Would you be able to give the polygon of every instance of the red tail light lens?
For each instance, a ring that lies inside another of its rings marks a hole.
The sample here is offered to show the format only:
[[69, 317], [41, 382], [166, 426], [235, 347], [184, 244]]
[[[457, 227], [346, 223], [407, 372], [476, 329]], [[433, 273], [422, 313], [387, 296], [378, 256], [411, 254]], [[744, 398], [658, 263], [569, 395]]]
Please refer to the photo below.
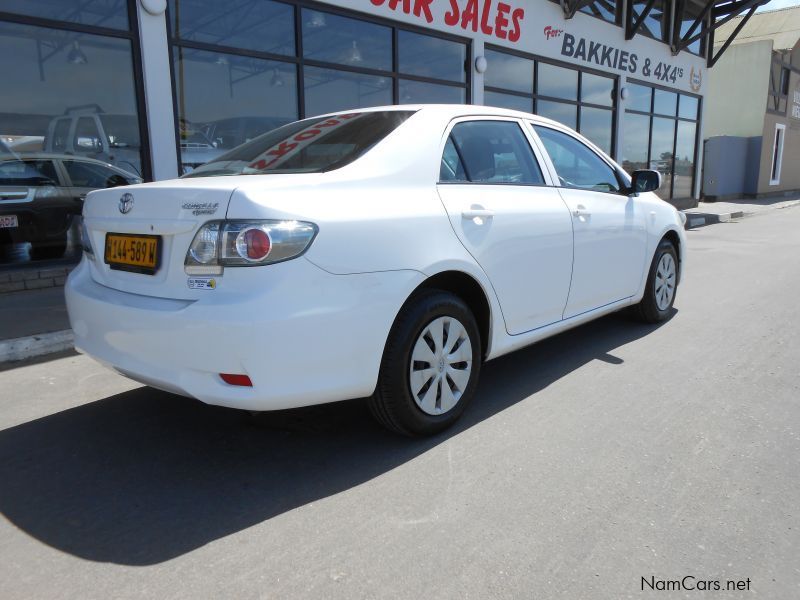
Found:
[[226, 383], [230, 385], [246, 387], [252, 387], [252, 383], [250, 379], [247, 375], [241, 374], [225, 374], [221, 373], [220, 376], [222, 380]]
[[250, 228], [244, 230], [238, 234], [235, 244], [237, 252], [242, 258], [253, 261], [260, 261], [266, 258], [270, 253], [272, 244], [268, 233], [261, 228]]

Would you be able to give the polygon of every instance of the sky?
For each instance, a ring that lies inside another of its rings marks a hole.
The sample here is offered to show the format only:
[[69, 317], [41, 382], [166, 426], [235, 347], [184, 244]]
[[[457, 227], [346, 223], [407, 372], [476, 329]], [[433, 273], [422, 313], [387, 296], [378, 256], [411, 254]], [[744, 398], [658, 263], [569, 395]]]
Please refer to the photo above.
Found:
[[774, 10], [778, 9], [791, 7], [800, 5], [800, 0], [771, 0], [767, 4], [762, 6], [758, 8], [756, 12], [760, 12]]

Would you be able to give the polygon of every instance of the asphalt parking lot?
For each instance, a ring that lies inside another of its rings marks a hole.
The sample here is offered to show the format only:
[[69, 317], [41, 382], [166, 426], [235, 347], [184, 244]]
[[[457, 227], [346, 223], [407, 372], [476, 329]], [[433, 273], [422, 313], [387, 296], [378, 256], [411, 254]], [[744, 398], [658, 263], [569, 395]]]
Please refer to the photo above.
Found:
[[[385, 432], [371, 421], [361, 400], [253, 417], [145, 388], [103, 369], [86, 357], [69, 354], [0, 371], [0, 597], [5, 598], [580, 598], [698, 597], [790, 599], [800, 597], [800, 479], [800, 317], [800, 208], [789, 208], [689, 232], [689, 262], [671, 321], [647, 327], [616, 314], [487, 364], [475, 402], [457, 427], [431, 439], [404, 439]], [[651, 591], [643, 581], [679, 581], [688, 576], [697, 581], [721, 581], [724, 591], [706, 595], [696, 590]], [[747, 582], [748, 591], [724, 592], [726, 581]]]

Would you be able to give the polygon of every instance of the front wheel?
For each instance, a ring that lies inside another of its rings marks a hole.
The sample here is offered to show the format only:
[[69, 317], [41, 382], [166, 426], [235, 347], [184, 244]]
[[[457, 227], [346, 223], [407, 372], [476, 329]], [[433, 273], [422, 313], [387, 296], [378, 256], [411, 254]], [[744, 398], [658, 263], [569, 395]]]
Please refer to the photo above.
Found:
[[460, 417], [474, 394], [481, 365], [481, 339], [475, 319], [467, 305], [459, 297], [443, 291], [425, 290], [414, 297], [402, 308], [390, 332], [382, 360], [377, 388], [369, 402], [371, 413], [382, 425], [391, 430], [409, 436], [434, 434], [450, 426]]
[[649, 272], [643, 297], [639, 304], [633, 307], [635, 316], [640, 320], [649, 323], [657, 323], [665, 320], [671, 312], [674, 302], [677, 289], [678, 275], [678, 256], [674, 246], [669, 240], [662, 240], [656, 250]]

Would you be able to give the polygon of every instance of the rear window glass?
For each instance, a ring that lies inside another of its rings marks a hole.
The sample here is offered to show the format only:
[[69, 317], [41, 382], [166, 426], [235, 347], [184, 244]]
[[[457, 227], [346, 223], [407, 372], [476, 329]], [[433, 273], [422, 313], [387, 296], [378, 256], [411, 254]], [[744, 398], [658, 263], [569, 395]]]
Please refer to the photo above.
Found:
[[184, 177], [277, 173], [312, 173], [329, 171], [340, 168], [356, 160], [393, 131], [412, 115], [414, 111], [380, 111], [376, 112], [355, 112], [325, 117], [317, 117], [288, 124], [262, 135], [199, 167]]

